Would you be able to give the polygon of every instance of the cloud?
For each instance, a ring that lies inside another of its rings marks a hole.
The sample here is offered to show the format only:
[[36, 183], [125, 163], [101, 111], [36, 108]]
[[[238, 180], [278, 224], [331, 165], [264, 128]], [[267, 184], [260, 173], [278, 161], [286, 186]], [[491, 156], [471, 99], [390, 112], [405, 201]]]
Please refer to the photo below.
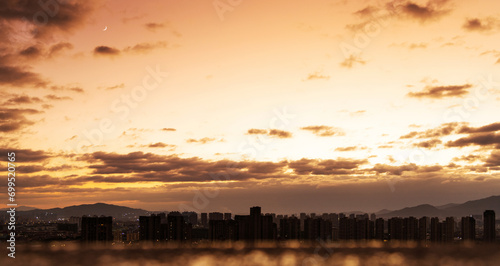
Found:
[[107, 90], [112, 90], [122, 88], [126, 87], [125, 86], [125, 84], [123, 83], [119, 84], [113, 86], [111, 86], [104, 88]]
[[115, 56], [120, 54], [120, 50], [119, 49], [107, 46], [98, 46], [94, 48], [94, 55], [102, 55]]
[[288, 163], [288, 168], [293, 169], [296, 174], [303, 175], [340, 175], [351, 174], [360, 166], [369, 162], [366, 160], [361, 160], [340, 158], [335, 160], [331, 159], [324, 160], [310, 159], [304, 158], [296, 161], [292, 161]]
[[425, 22], [430, 21], [437, 20], [441, 18], [446, 14], [450, 13], [451, 9], [444, 8], [448, 1], [449, 0], [429, 0], [426, 5], [420, 5], [411, 1], [409, 1], [402, 5], [398, 5], [398, 9], [408, 18], [417, 20], [421, 22]]
[[346, 147], [339, 147], [335, 149], [335, 151], [346, 152], [350, 151], [363, 150], [368, 148], [366, 147], [353, 146], [350, 146]]
[[25, 95], [17, 95], [12, 98], [8, 99], [4, 104], [5, 105], [11, 105], [24, 104], [28, 104], [39, 103], [43, 101], [40, 98], [36, 97], [32, 97]]
[[463, 147], [473, 145], [481, 146], [500, 145], [500, 133], [474, 133], [470, 135], [469, 136], [458, 139], [454, 141], [450, 141], [446, 143], [446, 146], [451, 147]]
[[442, 141], [439, 139], [430, 139], [432, 140], [422, 141], [424, 142], [414, 143], [413, 145], [414, 147], [427, 148], [429, 149], [432, 148], [436, 147], [438, 144], [442, 144]]
[[13, 132], [21, 129], [27, 126], [35, 124], [34, 122], [26, 118], [27, 115], [30, 115], [42, 113], [44, 112], [33, 109], [8, 108], [0, 108], [0, 132]]
[[28, 86], [37, 87], [45, 87], [49, 83], [42, 78], [41, 78], [39, 74], [28, 71], [21, 67], [15, 66], [4, 66], [0, 65], [0, 85], [10, 85], [18, 87], [24, 87]]
[[144, 25], [148, 30], [152, 31], [156, 31], [158, 29], [166, 27], [164, 23], [159, 23], [151, 22], [149, 23], [144, 24]]
[[287, 131], [275, 129], [265, 130], [267, 129], [249, 129], [246, 134], [249, 135], [266, 135], [270, 137], [283, 138], [290, 138], [294, 135], [292, 133]]
[[158, 48], [165, 48], [167, 47], [167, 43], [165, 42], [159, 42], [155, 43], [143, 43], [137, 44], [133, 46], [129, 46], [122, 50], [125, 52], [144, 53], [146, 53]]
[[319, 73], [319, 72], [316, 72], [309, 74], [307, 78], [305, 79], [308, 80], [321, 80], [319, 79], [329, 80], [330, 78], [330, 76], [328, 75], [324, 75]]
[[301, 130], [305, 130], [311, 132], [317, 136], [324, 137], [335, 136], [333, 135], [342, 136], [346, 134], [340, 129], [324, 125], [320, 125], [318, 126], [312, 126], [302, 127]]
[[[9, 37], [18, 34], [16, 27], [13, 26], [15, 22], [24, 23], [29, 30], [24, 34], [30, 35], [26, 38], [34, 38], [38, 39], [45, 38], [50, 38], [56, 32], [61, 32], [65, 33], [70, 32], [83, 25], [86, 19], [93, 9], [94, 1], [56, 1], [52, 2], [32, 1], [4, 0], [0, 6], [0, 28], [3, 28], [4, 34]], [[16, 38], [7, 38], [16, 41]], [[42, 4], [47, 3], [45, 7]]]
[[147, 147], [152, 148], [175, 148], [176, 146], [177, 145], [168, 144], [161, 142], [155, 142], [157, 143], [152, 143], [148, 145], [146, 145]]
[[500, 129], [500, 122], [497, 122], [487, 125], [481, 127], [473, 128], [466, 126], [461, 127], [458, 133], [479, 133], [492, 132], [499, 131]]
[[249, 129], [247, 132], [248, 135], [259, 134], [263, 135], [267, 134], [268, 131], [265, 129]]
[[427, 98], [440, 99], [450, 97], [461, 97], [469, 93], [469, 89], [472, 88], [472, 84], [465, 84], [463, 85], [438, 86], [427, 86], [423, 91], [419, 92], [411, 92], [407, 94], [409, 97], [420, 98]]
[[187, 143], [198, 143], [205, 144], [209, 142], [212, 142], [216, 140], [215, 138], [211, 138], [205, 137], [201, 139], [195, 139], [191, 138], [186, 140]]
[[11, 148], [11, 149], [0, 148], [0, 154], [6, 154], [11, 152], [15, 152], [16, 161], [24, 163], [29, 162], [43, 162], [51, 158], [53, 155], [42, 150], [22, 149]]
[[42, 52], [39, 47], [35, 46], [31, 46], [25, 49], [20, 51], [19, 54], [19, 55], [30, 58], [36, 58], [42, 55]]
[[364, 65], [367, 62], [363, 60], [362, 60], [360, 56], [352, 54], [342, 62], [339, 64], [343, 67], [348, 68], [352, 68], [356, 62], [357, 63]]
[[47, 95], [44, 97], [50, 100], [58, 101], [63, 100], [72, 100], [72, 98], [67, 96], [64, 96], [62, 97], [51, 94], [49, 95]]
[[465, 23], [463, 24], [462, 28], [468, 31], [487, 32], [489, 32], [495, 29], [498, 29], [500, 25], [500, 21], [498, 19], [491, 17], [490, 17], [482, 19], [476, 18], [467, 19]]
[[165, 131], [176, 131], [176, 129], [174, 128], [163, 128], [160, 130]]
[[61, 42], [51, 46], [49, 49], [49, 57], [51, 57], [59, 54], [64, 50], [68, 50], [73, 49], [74, 46], [70, 43], [66, 42]]
[[500, 166], [500, 150], [494, 150], [490, 155], [485, 161], [485, 166], [490, 167], [496, 167]]
[[166, 48], [168, 43], [164, 42], [157, 42], [155, 43], [140, 43], [133, 46], [130, 46], [126, 47], [121, 51], [120, 49], [112, 47], [106, 46], [98, 46], [94, 48], [94, 55], [100, 55], [115, 56], [120, 55], [122, 51], [126, 53], [147, 53], [159, 48]]
[[285, 138], [291, 138], [293, 134], [287, 131], [275, 129], [271, 129], [270, 131], [269, 129], [268, 135], [272, 137]]
[[430, 129], [423, 131], [420, 132], [414, 131], [400, 137], [400, 139], [419, 138], [436, 138], [446, 136], [454, 133], [458, 133], [461, 129], [465, 127], [465, 123], [462, 123], [455, 122], [451, 123], [445, 123], [436, 128]]

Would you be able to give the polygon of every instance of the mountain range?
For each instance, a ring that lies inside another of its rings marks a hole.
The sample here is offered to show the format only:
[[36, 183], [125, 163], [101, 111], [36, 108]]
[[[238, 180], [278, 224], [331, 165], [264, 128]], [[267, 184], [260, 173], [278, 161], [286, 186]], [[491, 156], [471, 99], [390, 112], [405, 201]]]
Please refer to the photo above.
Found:
[[[482, 215], [485, 210], [494, 210], [500, 217], [500, 196], [493, 196], [485, 198], [471, 201], [460, 204], [453, 203], [437, 206], [426, 204], [395, 210], [382, 210], [376, 213], [377, 217], [389, 218], [392, 217], [410, 217], [408, 216], [420, 217], [425, 216], [442, 218], [451, 216], [456, 217], [461, 217], [471, 215]], [[95, 215], [99, 216], [103, 215], [108, 216], [112, 216], [118, 219], [130, 220], [142, 215], [148, 215], [154, 212], [152, 212], [141, 209], [102, 203], [97, 203], [93, 204], [89, 204], [70, 206], [62, 208], [42, 209], [35, 209], [32, 207], [22, 207], [15, 208], [19, 211], [16, 213], [20, 216], [34, 217], [47, 216], [61, 218], [68, 218], [72, 216]]]
[[424, 204], [412, 207], [408, 207], [401, 209], [392, 211], [388, 210], [382, 210], [376, 213], [378, 217], [388, 218], [393, 217], [407, 217], [411, 216], [418, 217], [426, 216], [433, 217], [461, 217], [471, 215], [482, 215], [485, 210], [494, 210], [496, 214], [500, 215], [500, 196], [492, 196], [486, 198], [475, 200], [464, 202], [466, 203], [458, 204], [452, 203], [440, 206], [435, 206], [427, 204]]

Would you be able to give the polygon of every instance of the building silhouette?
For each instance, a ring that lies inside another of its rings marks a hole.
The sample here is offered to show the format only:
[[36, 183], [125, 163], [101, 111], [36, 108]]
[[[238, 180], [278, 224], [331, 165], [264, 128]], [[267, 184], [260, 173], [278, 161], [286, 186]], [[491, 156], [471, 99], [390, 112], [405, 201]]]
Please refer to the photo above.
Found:
[[106, 216], [96, 217], [98, 216], [91, 217], [83, 216], [81, 221], [82, 227], [81, 236], [83, 241], [87, 242], [108, 241], [113, 241], [112, 229], [112, 225], [113, 219], [111, 216], [105, 217]]
[[485, 210], [483, 214], [483, 241], [490, 242], [494, 242], [496, 239], [495, 217], [495, 212], [492, 210]]
[[475, 234], [476, 236], [475, 227], [475, 220], [472, 216], [468, 216], [466, 217], [462, 217], [461, 220], [461, 236], [462, 240], [475, 240]]
[[201, 226], [205, 228], [208, 228], [208, 214], [206, 213], [201, 213]]
[[165, 227], [162, 228], [161, 217], [160, 215], [153, 214], [150, 216], [139, 216], [139, 240], [149, 240], [153, 241], [166, 240], [166, 236]]
[[295, 239], [296, 240], [300, 239], [300, 220], [296, 217], [287, 217], [289, 218], [284, 218], [280, 220], [280, 239], [285, 240]]
[[167, 233], [167, 239], [170, 241], [184, 241], [191, 240], [191, 236], [192, 224], [190, 223], [186, 223], [182, 214], [178, 212], [170, 212], [167, 217], [167, 223], [166, 227]]

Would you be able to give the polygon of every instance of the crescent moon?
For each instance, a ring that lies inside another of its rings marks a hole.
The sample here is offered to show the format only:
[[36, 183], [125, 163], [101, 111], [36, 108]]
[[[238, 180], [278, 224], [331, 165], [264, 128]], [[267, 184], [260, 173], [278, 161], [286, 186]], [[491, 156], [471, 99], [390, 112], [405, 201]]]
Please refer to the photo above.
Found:
[[107, 26], [104, 26], [106, 27], [102, 30], [105, 31], [107, 30]]

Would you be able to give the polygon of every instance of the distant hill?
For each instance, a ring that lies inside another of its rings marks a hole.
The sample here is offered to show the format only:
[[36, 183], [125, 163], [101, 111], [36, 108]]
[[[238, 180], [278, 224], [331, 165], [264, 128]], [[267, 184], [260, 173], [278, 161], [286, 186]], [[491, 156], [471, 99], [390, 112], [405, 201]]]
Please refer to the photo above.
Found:
[[21, 216], [28, 216], [32, 217], [39, 216], [50, 216], [55, 215], [59, 218], [68, 218], [72, 216], [81, 216], [86, 215], [95, 216], [93, 215], [102, 216], [100, 215], [108, 216], [112, 216], [118, 219], [127, 219], [138, 216], [143, 215], [149, 215], [150, 212], [141, 209], [137, 209], [121, 206], [109, 204], [101, 203], [97, 203], [93, 204], [88, 204], [64, 207], [65, 208], [39, 209], [24, 211], [20, 211], [17, 213]]
[[393, 211], [382, 210], [377, 213], [377, 216], [386, 218], [395, 217], [407, 217], [411, 216], [418, 217], [426, 216], [433, 217], [439, 217], [443, 218], [448, 216], [459, 217], [478, 214], [482, 215], [485, 210], [494, 210], [497, 215], [500, 216], [500, 196], [492, 196], [487, 198], [469, 201], [459, 204], [452, 203], [436, 207], [428, 204], [425, 204]]
[[[35, 210], [38, 208], [26, 206], [19, 206], [14, 208], [16, 208], [16, 211], [26, 211]], [[6, 211], [10, 209], [11, 208], [4, 208], [0, 209], [0, 211]]]

